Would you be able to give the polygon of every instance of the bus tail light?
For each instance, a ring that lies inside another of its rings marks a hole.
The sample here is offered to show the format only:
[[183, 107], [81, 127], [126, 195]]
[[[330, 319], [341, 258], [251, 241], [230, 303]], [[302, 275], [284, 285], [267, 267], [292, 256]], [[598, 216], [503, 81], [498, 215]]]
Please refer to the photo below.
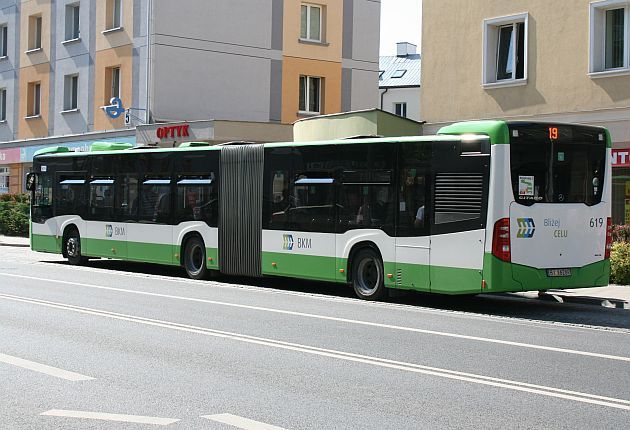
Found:
[[507, 262], [511, 262], [510, 230], [510, 222], [509, 218], [504, 218], [497, 221], [494, 226], [492, 248], [492, 254], [501, 260]]
[[607, 217], [606, 235], [605, 250], [605, 254], [604, 258], [609, 260], [613, 240], [612, 239], [612, 221], [611, 217]]

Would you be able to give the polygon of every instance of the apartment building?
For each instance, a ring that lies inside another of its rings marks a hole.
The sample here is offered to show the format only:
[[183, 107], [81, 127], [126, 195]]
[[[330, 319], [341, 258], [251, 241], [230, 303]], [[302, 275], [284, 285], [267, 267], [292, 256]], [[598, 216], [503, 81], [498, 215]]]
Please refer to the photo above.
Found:
[[422, 53], [423, 53], [421, 103], [426, 132], [434, 132], [442, 126], [460, 120], [503, 118], [509, 119], [575, 122], [608, 127], [613, 136], [613, 222], [630, 224], [630, 0], [523, 0], [501, 1], [471, 0], [464, 2], [456, 0], [423, 0]]
[[421, 121], [420, 102], [420, 88], [421, 56], [417, 52], [417, 45], [401, 41], [397, 46], [397, 56], [381, 56], [379, 62], [379, 77], [380, 109], [402, 117], [417, 121]]
[[0, 0], [0, 193], [23, 191], [23, 178], [30, 169], [33, 153], [45, 146], [62, 144], [83, 151], [95, 140], [170, 146], [185, 140], [223, 141], [235, 138], [254, 140], [282, 140], [291, 138], [291, 123], [304, 117], [375, 107], [378, 102], [378, 53], [380, 0], [197, 0], [160, 1], [150, 0]]

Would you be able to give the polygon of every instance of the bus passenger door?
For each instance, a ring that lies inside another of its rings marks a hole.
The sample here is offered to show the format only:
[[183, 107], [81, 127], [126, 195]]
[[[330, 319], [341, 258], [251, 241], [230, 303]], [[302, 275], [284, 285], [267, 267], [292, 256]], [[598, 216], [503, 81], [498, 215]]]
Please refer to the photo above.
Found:
[[396, 272], [395, 277], [396, 287], [430, 292], [430, 259], [429, 210], [428, 186], [425, 171], [427, 161], [424, 154], [426, 144], [415, 143], [413, 144], [401, 144], [402, 148], [401, 153], [405, 158], [400, 160], [399, 179], [398, 208], [398, 219], [396, 239]]

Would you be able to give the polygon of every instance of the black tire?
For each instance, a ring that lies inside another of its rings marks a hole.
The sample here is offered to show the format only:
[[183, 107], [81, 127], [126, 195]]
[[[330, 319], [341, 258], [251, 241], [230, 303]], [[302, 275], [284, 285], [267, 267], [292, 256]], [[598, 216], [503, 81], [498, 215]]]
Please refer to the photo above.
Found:
[[357, 253], [353, 259], [352, 264], [352, 283], [355, 293], [359, 298], [367, 300], [380, 300], [386, 296], [387, 290], [384, 285], [384, 272], [382, 259], [375, 251], [369, 248], [364, 248]]
[[184, 252], [183, 264], [187, 274], [190, 278], [198, 280], [203, 279], [208, 279], [210, 271], [207, 269], [206, 262], [206, 256], [205, 245], [203, 241], [200, 237], [195, 236], [190, 238], [186, 241]]
[[67, 259], [70, 264], [75, 265], [82, 265], [87, 262], [87, 258], [82, 256], [81, 251], [81, 241], [79, 232], [74, 229], [68, 232], [65, 237], [63, 244]]

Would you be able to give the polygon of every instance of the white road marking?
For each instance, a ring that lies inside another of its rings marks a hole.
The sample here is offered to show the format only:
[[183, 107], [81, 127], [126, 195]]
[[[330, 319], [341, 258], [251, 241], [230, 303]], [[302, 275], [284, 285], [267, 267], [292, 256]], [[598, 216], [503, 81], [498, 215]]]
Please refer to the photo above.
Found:
[[80, 381], [93, 380], [94, 378], [77, 373], [46, 365], [39, 363], [16, 357], [0, 353], [0, 362], [6, 363], [12, 365], [59, 378], [71, 381]]
[[[373, 307], [401, 309], [410, 312], [427, 313], [461, 319], [474, 319], [504, 324], [527, 326], [542, 326], [548, 329], [561, 330], [584, 330], [626, 335], [630, 335], [630, 330], [626, 329], [596, 326], [574, 323], [546, 321], [497, 315], [484, 314], [446, 309], [439, 309], [422, 306], [383, 302], [372, 302], [350, 297], [332, 296], [324, 294], [310, 293], [273, 288], [250, 286], [238, 284], [231, 284], [223, 282], [186, 279], [177, 278], [172, 276], [130, 272], [121, 270], [116, 270], [107, 268], [72, 266], [72, 270], [77, 271], [93, 272], [147, 280], [154, 279], [193, 286], [243, 290], [263, 294], [280, 294], [325, 301], [330, 301], [367, 307]], [[51, 267], [48, 262], [31, 263]], [[48, 257], [52, 254], [38, 253]], [[65, 261], [60, 258], [60, 262]]]
[[225, 424], [245, 430], [284, 430], [283, 428], [260, 422], [238, 416], [226, 413], [222, 414], [206, 415], [200, 417]]
[[630, 400], [621, 399], [591, 394], [510, 380], [422, 365], [328, 349], [321, 348], [300, 344], [200, 327], [95, 309], [11, 295], [0, 294], [0, 298], [58, 309], [67, 310], [83, 314], [100, 316], [117, 320], [132, 322], [140, 324], [219, 338], [299, 352], [392, 369], [485, 385], [563, 399], [592, 404], [630, 411]]
[[62, 417], [73, 418], [86, 419], [110, 421], [131, 423], [148, 424], [166, 426], [181, 420], [178, 419], [134, 415], [115, 414], [84, 411], [62, 410], [54, 409], [42, 413], [39, 415], [46, 416]]
[[461, 339], [482, 342], [491, 343], [523, 348], [533, 349], [605, 359], [626, 362], [630, 362], [630, 357], [621, 356], [585, 351], [512, 341], [431, 330], [372, 322], [307, 313], [263, 307], [239, 304], [203, 299], [133, 290], [89, 284], [33, 277], [30, 276], [0, 273], [2, 275], [13, 277], [43, 281], [95, 289], [155, 297], [173, 299], [192, 302], [216, 305], [295, 316], [323, 320], [401, 331]]

